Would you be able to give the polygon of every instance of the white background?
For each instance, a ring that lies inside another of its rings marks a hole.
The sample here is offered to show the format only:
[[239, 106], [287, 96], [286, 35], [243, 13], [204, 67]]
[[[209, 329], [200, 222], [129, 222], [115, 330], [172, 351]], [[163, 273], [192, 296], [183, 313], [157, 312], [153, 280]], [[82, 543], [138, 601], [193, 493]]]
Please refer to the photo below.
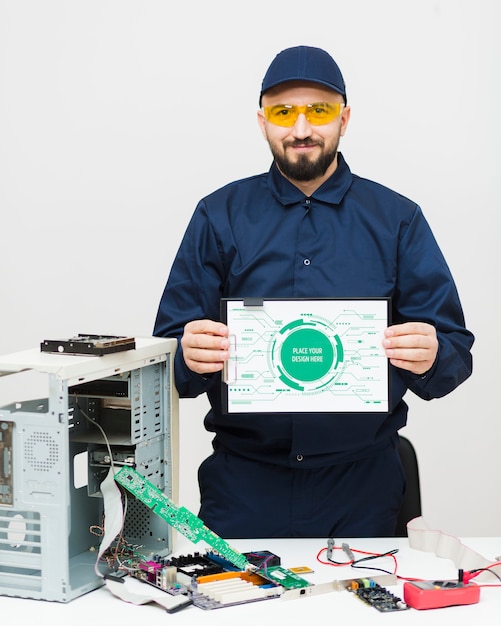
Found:
[[[270, 154], [255, 121], [260, 83], [271, 60], [282, 48], [302, 44], [324, 47], [338, 61], [346, 81], [353, 116], [341, 149], [354, 172], [392, 187], [421, 204], [455, 276], [469, 328], [476, 334], [473, 376], [450, 396], [426, 403], [409, 394], [410, 420], [403, 432], [413, 440], [420, 460], [424, 516], [431, 527], [462, 535], [499, 535], [501, 444], [497, 350], [499, 338], [499, 147], [501, 139], [499, 81], [501, 4], [496, 0], [332, 0], [328, 2], [207, 0], [181, 2], [142, 0], [0, 0], [0, 265], [1, 269], [0, 354], [37, 347], [42, 339], [70, 337], [78, 333], [150, 335], [160, 295], [182, 235], [198, 199], [226, 182], [269, 169]], [[181, 401], [181, 504], [198, 511], [197, 466], [211, 448], [201, 422], [208, 405], [205, 398]], [[6, 377], [0, 380], [0, 404], [20, 398], [30, 390], [18, 388]], [[375, 490], [386, 487], [373, 477]]]

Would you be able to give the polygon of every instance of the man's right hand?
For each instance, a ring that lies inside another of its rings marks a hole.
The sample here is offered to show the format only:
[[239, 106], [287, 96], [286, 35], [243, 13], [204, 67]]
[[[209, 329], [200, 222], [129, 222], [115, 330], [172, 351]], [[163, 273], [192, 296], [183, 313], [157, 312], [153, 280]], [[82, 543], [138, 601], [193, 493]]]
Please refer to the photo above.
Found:
[[201, 374], [213, 373], [222, 370], [224, 366], [224, 362], [229, 359], [229, 352], [230, 342], [228, 338], [228, 327], [220, 322], [205, 319], [192, 321], [186, 324], [181, 341], [185, 363], [189, 369], [196, 373]]

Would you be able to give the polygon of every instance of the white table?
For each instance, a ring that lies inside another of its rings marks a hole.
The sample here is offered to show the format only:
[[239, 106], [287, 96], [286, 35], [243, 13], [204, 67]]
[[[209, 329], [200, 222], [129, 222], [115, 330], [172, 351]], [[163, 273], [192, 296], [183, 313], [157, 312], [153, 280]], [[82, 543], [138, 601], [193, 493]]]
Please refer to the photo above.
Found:
[[[421, 611], [414, 609], [388, 614], [382, 613], [364, 603], [349, 591], [335, 591], [288, 600], [277, 598], [210, 610], [190, 606], [176, 613], [168, 613], [157, 604], [136, 605], [127, 603], [117, 598], [104, 586], [66, 604], [0, 596], [1, 624], [24, 623], [33, 620], [43, 624], [63, 622], [71, 626], [95, 624], [131, 624], [150, 623], [154, 620], [171, 624], [216, 624], [220, 626], [247, 623], [278, 625], [289, 624], [301, 625], [322, 620], [329, 624], [344, 623], [397, 624], [404, 626], [408, 624], [499, 624], [501, 619], [501, 587], [481, 588], [480, 602], [476, 604]], [[327, 544], [323, 539], [247, 539], [229, 541], [232, 547], [242, 552], [268, 550], [278, 555], [284, 567], [310, 566], [315, 572], [303, 575], [317, 585], [339, 579], [348, 579], [377, 576], [380, 572], [319, 564], [317, 555]], [[457, 571], [452, 561], [410, 548], [406, 538], [336, 539], [336, 547], [345, 541], [354, 549], [380, 553], [397, 548], [398, 574], [403, 577], [439, 580], [456, 578]], [[461, 538], [462, 543], [491, 561], [501, 554], [501, 538]], [[182, 537], [178, 539], [175, 555], [187, 555], [204, 551], [207, 546], [192, 543]], [[387, 557], [369, 564], [389, 570], [393, 567], [393, 560]], [[403, 598], [403, 580], [387, 588], [395, 595]], [[344, 560], [344, 553], [335, 551], [334, 559]], [[493, 585], [499, 582], [492, 576]]]

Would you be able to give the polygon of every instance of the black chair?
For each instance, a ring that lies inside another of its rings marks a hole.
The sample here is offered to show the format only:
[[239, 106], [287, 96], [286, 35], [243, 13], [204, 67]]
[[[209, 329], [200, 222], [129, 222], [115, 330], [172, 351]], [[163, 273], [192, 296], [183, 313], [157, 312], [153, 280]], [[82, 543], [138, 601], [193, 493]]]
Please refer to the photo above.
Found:
[[419, 470], [417, 458], [415, 450], [411, 442], [407, 438], [399, 435], [399, 451], [404, 471], [406, 476], [407, 484], [403, 502], [399, 515], [394, 536], [397, 537], [407, 537], [407, 532], [406, 524], [413, 518], [418, 517], [422, 515]]

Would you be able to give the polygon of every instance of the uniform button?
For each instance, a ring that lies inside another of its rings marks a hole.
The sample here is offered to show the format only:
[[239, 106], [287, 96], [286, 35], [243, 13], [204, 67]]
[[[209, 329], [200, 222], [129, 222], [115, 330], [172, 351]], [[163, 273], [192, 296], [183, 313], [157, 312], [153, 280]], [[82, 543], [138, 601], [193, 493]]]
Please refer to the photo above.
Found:
[[310, 265], [311, 262], [310, 259], [304, 259], [303, 264], [304, 262], [305, 267], [306, 266]]
[[300, 462], [303, 460], [303, 455], [299, 454], [296, 457], [297, 461]]

